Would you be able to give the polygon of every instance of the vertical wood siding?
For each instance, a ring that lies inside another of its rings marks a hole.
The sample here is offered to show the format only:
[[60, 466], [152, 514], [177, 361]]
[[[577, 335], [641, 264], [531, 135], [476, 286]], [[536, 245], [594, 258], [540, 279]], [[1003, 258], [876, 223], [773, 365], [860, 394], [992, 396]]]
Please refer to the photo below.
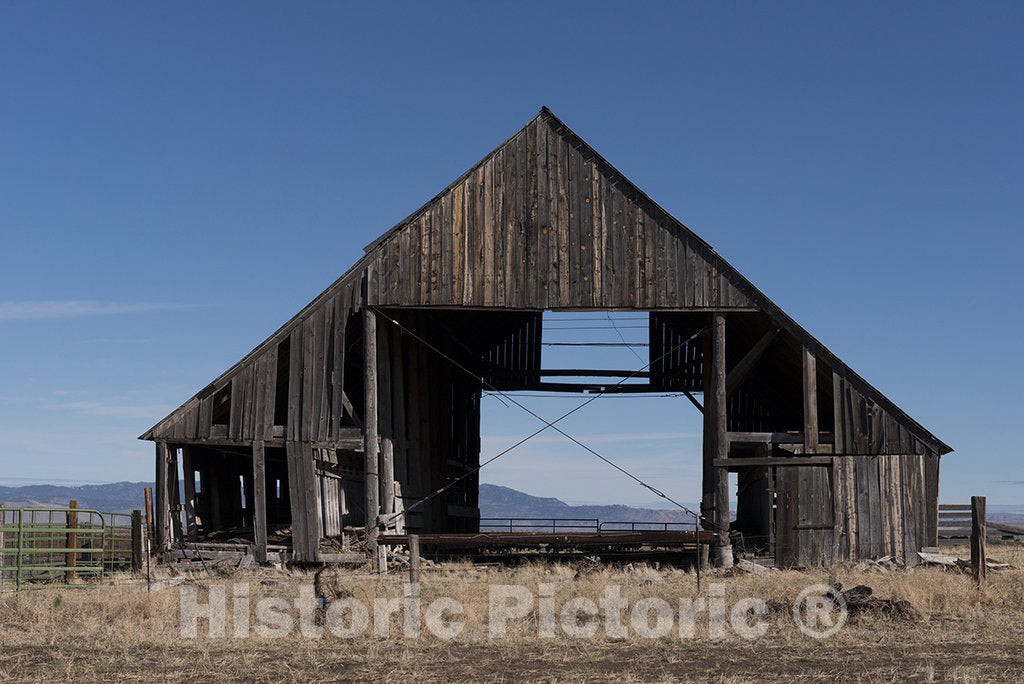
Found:
[[753, 306], [741, 280], [713, 251], [642, 194], [584, 145], [545, 117], [539, 117], [375, 247], [373, 257], [381, 274], [369, 292], [371, 304], [394, 306], [468, 306], [531, 309], [556, 308], [748, 308]]

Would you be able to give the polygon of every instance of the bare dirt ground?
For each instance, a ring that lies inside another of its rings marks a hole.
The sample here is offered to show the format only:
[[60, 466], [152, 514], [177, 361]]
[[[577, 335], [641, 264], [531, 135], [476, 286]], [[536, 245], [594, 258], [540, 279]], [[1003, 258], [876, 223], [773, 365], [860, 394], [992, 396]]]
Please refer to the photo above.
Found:
[[[53, 588], [0, 595], [0, 677], [5, 681], [312, 681], [410, 679], [429, 681], [714, 681], [1016, 681], [1024, 678], [1024, 569], [1021, 547], [992, 547], [989, 556], [1017, 567], [990, 573], [990, 582], [979, 592], [967, 575], [930, 568], [884, 573], [839, 569], [837, 577], [844, 587], [867, 584], [878, 598], [906, 600], [915, 610], [909, 618], [876, 613], [857, 614], [832, 638], [814, 639], [799, 632], [789, 609], [759, 617], [768, 627], [763, 637], [748, 640], [730, 631], [720, 639], [712, 635], [707, 615], [698, 615], [693, 636], [681, 636], [674, 621], [670, 634], [648, 639], [631, 630], [625, 638], [610, 636], [601, 627], [592, 638], [575, 638], [558, 629], [553, 637], [539, 638], [539, 603], [523, 617], [509, 620], [506, 638], [488, 636], [489, 585], [520, 584], [537, 596], [540, 583], [556, 586], [553, 598], [559, 608], [574, 597], [601, 598], [609, 585], [617, 585], [631, 606], [646, 598], [663, 598], [674, 607], [680, 598], [710, 598], [713, 584], [723, 588], [726, 605], [745, 597], [761, 598], [776, 606], [789, 606], [804, 587], [829, 579], [825, 571], [705, 576], [699, 595], [694, 575], [676, 570], [585, 568], [538, 564], [509, 570], [455, 565], [423, 571], [422, 606], [441, 596], [455, 599], [463, 608], [461, 634], [448, 640], [423, 629], [418, 639], [402, 636], [402, 612], [387, 621], [391, 637], [374, 636], [372, 627], [349, 639], [324, 630], [322, 638], [305, 638], [297, 627], [280, 638], [234, 637], [233, 600], [236, 583], [247, 586], [249, 605], [244, 614], [251, 625], [261, 624], [255, 607], [262, 598], [296, 599], [300, 587], [312, 585], [312, 574], [293, 571], [202, 574], [176, 586], [158, 582], [151, 594], [139, 578], [116, 578], [101, 586], [73, 590]], [[403, 597], [404, 576], [379, 577], [350, 571], [329, 571], [323, 575], [323, 592], [335, 602], [350, 597], [371, 606], [374, 600]], [[224, 586], [228, 596], [226, 637], [209, 636], [206, 621], [200, 619], [196, 638], [181, 637], [181, 587], [188, 587], [206, 604], [209, 586]]]

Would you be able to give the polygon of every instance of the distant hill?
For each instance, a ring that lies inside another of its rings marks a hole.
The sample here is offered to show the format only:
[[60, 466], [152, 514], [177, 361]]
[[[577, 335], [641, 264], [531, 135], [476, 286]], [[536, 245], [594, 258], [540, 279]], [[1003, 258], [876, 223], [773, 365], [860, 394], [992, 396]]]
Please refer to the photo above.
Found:
[[144, 488], [152, 486], [150, 482], [118, 482], [108, 484], [73, 486], [43, 485], [31, 485], [14, 487], [0, 486], [0, 503], [8, 507], [66, 507], [71, 500], [78, 501], [78, 507], [106, 512], [127, 512], [144, 507]]
[[[693, 518], [682, 511], [674, 509], [656, 509], [618, 505], [570, 505], [556, 498], [536, 497], [511, 488], [489, 484], [480, 484], [479, 503], [482, 517], [503, 518], [580, 518], [610, 521], [690, 522]], [[127, 512], [144, 507], [144, 488], [154, 486], [149, 482], [119, 482], [107, 484], [74, 486], [44, 485], [0, 486], [0, 503], [8, 507], [66, 507], [70, 500], [77, 500], [79, 507], [108, 512]], [[989, 504], [987, 517], [991, 520], [1015, 524], [1024, 524], [1024, 506]], [[693, 510], [698, 510], [698, 504], [685, 503]]]
[[[537, 497], [504, 486], [481, 484], [479, 498], [482, 517], [596, 518], [603, 521], [690, 521], [689, 517], [681, 511], [638, 508], [621, 505], [587, 506], [572, 506], [558, 499]], [[14, 487], [0, 486], [0, 502], [6, 506], [41, 507], [65, 507], [70, 500], [77, 500], [79, 507], [112, 512], [129, 512], [134, 509], [141, 509], [144, 504], [143, 488], [154, 486], [148, 482], [120, 482], [108, 484], [76, 486], [34, 485]]]
[[[578, 518], [597, 519], [601, 521], [693, 522], [692, 516], [678, 509], [656, 509], [632, 507], [623, 505], [570, 505], [556, 498], [545, 498], [533, 496], [507, 487], [489, 484], [480, 484], [479, 501], [481, 517], [552, 518]], [[690, 504], [690, 509], [696, 509], [698, 505]]]

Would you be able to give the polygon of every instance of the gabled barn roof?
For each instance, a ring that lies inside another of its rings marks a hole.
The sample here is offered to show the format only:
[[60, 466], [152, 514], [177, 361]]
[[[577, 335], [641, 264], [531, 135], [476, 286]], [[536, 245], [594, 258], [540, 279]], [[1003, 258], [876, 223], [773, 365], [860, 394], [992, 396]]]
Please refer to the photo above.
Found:
[[653, 201], [545, 107], [538, 115], [440, 193], [365, 248], [365, 255], [320, 295], [238, 363], [140, 438], [167, 438], [181, 432], [181, 423], [195, 420], [201, 400], [228, 384], [238, 373], [261, 362], [262, 357], [317, 311], [344, 303], [349, 306], [428, 307], [522, 310], [571, 309], [670, 311], [720, 310], [764, 313], [766, 330], [775, 327], [790, 332], [795, 342], [776, 353], [776, 363], [800, 366], [792, 351], [805, 346], [836, 375], [826, 392], [843, 391], [843, 410], [866, 427], [860, 437], [842, 436], [850, 453], [946, 453], [952, 450], [860, 377], [733, 268], [704, 241]]

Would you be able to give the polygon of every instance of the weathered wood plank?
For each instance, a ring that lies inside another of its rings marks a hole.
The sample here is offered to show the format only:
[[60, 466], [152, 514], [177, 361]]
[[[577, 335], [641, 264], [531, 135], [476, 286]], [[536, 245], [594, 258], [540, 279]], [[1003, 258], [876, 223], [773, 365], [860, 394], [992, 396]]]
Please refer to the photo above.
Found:
[[267, 520], [266, 473], [266, 467], [264, 446], [261, 440], [255, 440], [252, 447], [253, 459], [253, 503], [254, 553], [256, 561], [260, 563], [267, 563], [267, 539], [268, 535]]
[[385, 317], [376, 332], [377, 345], [376, 358], [378, 370], [377, 379], [378, 389], [376, 393], [378, 418], [378, 434], [380, 443], [379, 464], [380, 496], [381, 515], [388, 519], [394, 511], [395, 481], [392, 403], [393, 393], [391, 373], [391, 339], [394, 328]]
[[556, 142], [556, 166], [557, 212], [558, 249], [557, 268], [559, 303], [567, 303], [572, 301], [572, 287], [570, 251], [571, 247], [570, 211], [568, 190], [569, 168], [569, 148], [567, 140], [562, 136], [558, 136]]
[[378, 532], [377, 524], [380, 511], [378, 465], [379, 454], [378, 415], [378, 369], [377, 314], [371, 307], [365, 307], [363, 314], [364, 352], [364, 451], [365, 504], [364, 509], [366, 515], [367, 541], [368, 551], [374, 551]]
[[805, 347], [803, 351], [803, 385], [804, 445], [805, 453], [813, 454], [818, 452], [819, 444], [819, 435], [817, 381], [816, 358], [812, 351]]
[[155, 445], [156, 459], [155, 498], [154, 507], [155, 511], [154, 530], [154, 545], [157, 550], [165, 550], [170, 544], [170, 503], [168, 495], [168, 483], [172, 477], [169, 466], [168, 447], [166, 441], [157, 441]]

